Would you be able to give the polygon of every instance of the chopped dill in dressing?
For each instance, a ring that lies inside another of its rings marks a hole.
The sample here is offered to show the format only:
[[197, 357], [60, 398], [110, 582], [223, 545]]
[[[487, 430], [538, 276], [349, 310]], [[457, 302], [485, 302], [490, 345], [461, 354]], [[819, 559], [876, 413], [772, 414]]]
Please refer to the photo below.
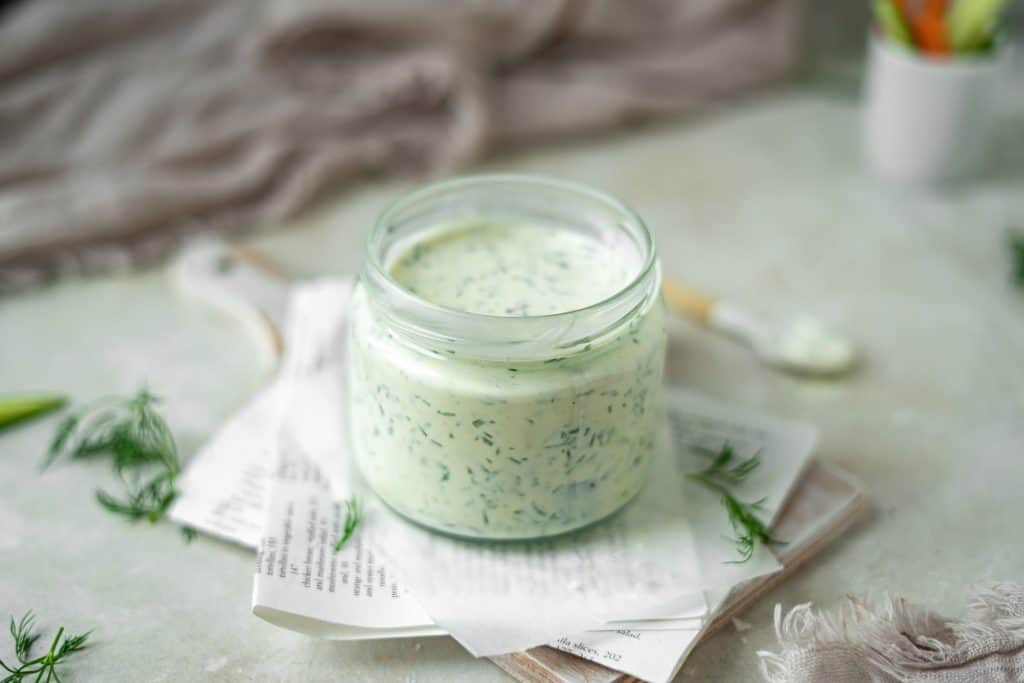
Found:
[[[479, 360], [446, 348], [430, 349], [402, 342], [365, 287], [358, 286], [353, 298], [350, 351], [350, 420], [356, 461], [369, 484], [392, 508], [425, 525], [462, 536], [482, 538], [528, 538], [567, 532], [608, 516], [629, 501], [641, 488], [653, 449], [666, 340], [664, 307], [659, 297], [650, 298], [602, 341], [563, 356], [539, 359], [519, 358], [505, 362]], [[492, 222], [459, 223], [446, 232], [431, 231], [398, 255], [388, 267], [390, 278], [414, 294], [435, 304], [472, 313], [501, 316], [538, 316], [580, 309], [616, 295], [634, 278], [636, 265], [598, 240], [560, 227]]]
[[608, 246], [590, 237], [571, 230], [529, 225], [512, 225], [494, 222], [468, 225], [417, 243], [400, 255], [390, 268], [391, 278], [421, 298], [442, 306], [471, 313], [500, 316], [535, 316], [553, 314], [580, 309], [608, 298], [622, 289], [633, 275], [622, 258]]

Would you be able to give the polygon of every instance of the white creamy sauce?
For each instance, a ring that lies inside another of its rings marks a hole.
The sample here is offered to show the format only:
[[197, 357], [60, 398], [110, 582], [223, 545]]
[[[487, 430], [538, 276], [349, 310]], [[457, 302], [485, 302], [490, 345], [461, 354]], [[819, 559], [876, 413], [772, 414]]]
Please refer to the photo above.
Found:
[[[464, 357], [450, 348], [421, 349], [399, 340], [375, 310], [362, 285], [354, 295], [351, 352], [352, 432], [357, 461], [368, 482], [389, 505], [412, 519], [455, 534], [483, 538], [526, 538], [572, 530], [611, 514], [640, 491], [652, 452], [665, 347], [665, 310], [660, 298], [654, 299], [609, 338], [565, 358], [500, 362]], [[580, 233], [544, 226], [481, 223], [461, 226], [410, 245], [390, 266], [391, 279], [429, 302], [473, 313], [503, 316], [534, 316], [575, 310], [601, 301], [620, 291], [636, 273], [609, 247]]]
[[502, 316], [538, 316], [580, 309], [612, 296], [628, 284], [631, 275], [622, 259], [607, 246], [587, 236], [568, 230], [529, 225], [487, 223], [466, 226], [440, 235], [436, 238], [416, 243], [389, 268], [392, 279], [427, 301], [450, 308], [478, 314]]
[[789, 325], [778, 335], [773, 344], [775, 353], [785, 364], [811, 372], [839, 372], [847, 369], [853, 364], [854, 356], [852, 345], [844, 338], [834, 333], [815, 319], [808, 316], [801, 316]]

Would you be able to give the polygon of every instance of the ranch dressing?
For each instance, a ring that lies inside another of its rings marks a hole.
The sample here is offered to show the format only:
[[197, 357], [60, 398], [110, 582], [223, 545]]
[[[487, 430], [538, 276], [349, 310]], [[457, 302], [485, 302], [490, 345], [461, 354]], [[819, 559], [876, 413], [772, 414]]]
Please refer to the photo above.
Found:
[[631, 275], [622, 259], [596, 240], [572, 231], [535, 226], [485, 222], [469, 224], [416, 244], [397, 260], [390, 270], [391, 277], [406, 289], [432, 303], [467, 312], [495, 316], [534, 316], [555, 314], [582, 308], [611, 296], [628, 283]]
[[[615, 338], [576, 357], [499, 364], [459, 358], [437, 358], [397, 343], [368, 310], [364, 291], [355, 297], [353, 405], [357, 457], [365, 477], [386, 502], [409, 517], [463, 536], [522, 537], [565, 531], [604, 517], [629, 500], [641, 486], [651, 452], [655, 401], [664, 351], [664, 317], [660, 306], [655, 306]], [[624, 264], [606, 247], [578, 233], [534, 226], [516, 227], [482, 223], [413, 245], [389, 270], [398, 284], [434, 303], [485, 315], [541, 315], [573, 310], [607, 298], [629, 281]]]

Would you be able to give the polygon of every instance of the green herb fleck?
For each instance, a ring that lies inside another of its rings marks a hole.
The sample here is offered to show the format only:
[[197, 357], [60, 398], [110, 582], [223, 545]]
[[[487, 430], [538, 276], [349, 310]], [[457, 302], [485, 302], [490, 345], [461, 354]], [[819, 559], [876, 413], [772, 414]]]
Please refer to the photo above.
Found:
[[0, 660], [0, 666], [9, 674], [3, 679], [3, 683], [20, 683], [30, 676], [35, 676], [32, 680], [45, 682], [54, 681], [60, 683], [60, 677], [56, 670], [57, 665], [63, 663], [68, 656], [84, 649], [90, 632], [70, 637], [64, 637], [64, 626], [59, 628], [48, 652], [36, 658], [31, 658], [31, 649], [41, 634], [33, 631], [35, 617], [32, 611], [27, 611], [17, 623], [12, 616], [10, 623], [10, 632], [14, 642], [14, 650], [17, 664], [13, 667]]
[[1016, 232], [1010, 234], [1010, 246], [1014, 261], [1014, 279], [1017, 285], [1024, 287], [1024, 233]]
[[768, 545], [780, 545], [784, 543], [772, 537], [758, 516], [765, 512], [764, 498], [751, 502], [740, 501], [728, 488], [738, 485], [761, 465], [760, 453], [736, 463], [737, 457], [728, 441], [718, 451], [697, 447], [698, 452], [712, 460], [704, 470], [686, 475], [692, 480], [699, 482], [707, 488], [719, 494], [722, 505], [726, 510], [730, 524], [735, 535], [733, 539], [741, 559], [735, 563], [742, 563], [751, 559], [757, 543]]
[[354, 495], [345, 501], [345, 517], [342, 534], [338, 541], [334, 544], [334, 551], [338, 552], [351, 537], [362, 518], [362, 507], [360, 502]]
[[96, 498], [99, 504], [110, 512], [123, 515], [132, 520], [145, 519], [153, 523], [161, 518], [177, 494], [175, 483], [181, 469], [175, 441], [164, 419], [154, 408], [160, 399], [144, 390], [130, 398], [107, 398], [85, 406], [67, 416], [60, 424], [43, 463], [44, 468], [61, 458], [76, 460], [108, 456], [123, 487], [123, 496], [117, 497], [104, 490], [96, 490]]

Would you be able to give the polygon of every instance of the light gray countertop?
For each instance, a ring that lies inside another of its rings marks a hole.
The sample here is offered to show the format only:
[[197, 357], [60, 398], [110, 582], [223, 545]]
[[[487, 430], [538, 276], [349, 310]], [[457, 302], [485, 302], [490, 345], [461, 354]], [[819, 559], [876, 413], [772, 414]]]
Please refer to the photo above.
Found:
[[[771, 618], [774, 603], [835, 605], [843, 594], [897, 591], [951, 613], [958, 611], [966, 585], [989, 578], [1024, 580], [1024, 550], [1019, 523], [1024, 479], [1024, 290], [1011, 286], [1006, 231], [1012, 222], [1024, 228], [1024, 92], [1020, 80], [1005, 94], [1003, 136], [994, 173], [972, 186], [943, 194], [908, 194], [882, 187], [865, 174], [859, 161], [856, 93], [841, 78], [804, 85], [700, 119], [494, 161], [485, 168], [558, 174], [605, 188], [632, 203], [655, 231], [666, 273], [754, 307], [780, 311], [810, 311], [847, 329], [863, 348], [865, 364], [850, 378], [834, 382], [794, 379], [760, 366], [746, 350], [681, 322], [674, 328], [669, 379], [725, 399], [776, 414], [810, 419], [822, 429], [818, 457], [846, 468], [864, 482], [874, 511], [839, 544], [763, 600], [744, 617], [754, 628], [740, 633], [729, 627], [698, 648], [678, 680], [757, 681], [755, 650], [774, 647]], [[449, 638], [353, 643], [321, 642], [274, 628], [249, 614], [253, 554], [203, 537], [186, 546], [172, 524], [131, 526], [96, 506], [92, 491], [111, 477], [101, 464], [62, 465], [41, 474], [37, 468], [56, 421], [51, 417], [0, 435], [0, 619], [33, 608], [46, 629], [94, 630], [94, 646], [67, 668], [66, 681], [496, 681], [508, 678], [486, 660], [475, 661]], [[186, 455], [269, 376], [257, 348], [235, 322], [178, 292], [164, 271], [68, 283], [0, 300], [0, 390], [55, 390], [82, 400], [148, 386], [159, 395]], [[298, 274], [353, 272], [359, 264], [361, 238], [379, 209], [407, 185], [388, 182], [347, 190], [289, 226], [252, 240]]]

